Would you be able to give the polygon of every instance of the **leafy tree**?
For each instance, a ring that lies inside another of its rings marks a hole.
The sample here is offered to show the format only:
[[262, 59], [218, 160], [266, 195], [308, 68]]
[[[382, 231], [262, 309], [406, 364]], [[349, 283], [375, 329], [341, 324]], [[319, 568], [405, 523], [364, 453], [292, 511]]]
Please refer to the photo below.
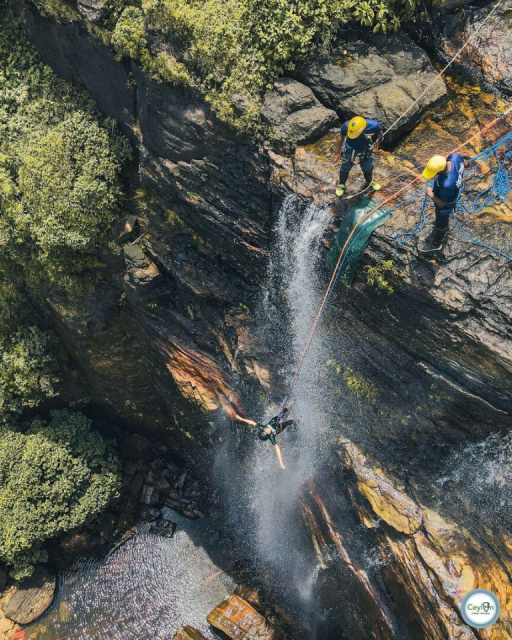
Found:
[[0, 424], [5, 422], [10, 418], [21, 415], [25, 409], [36, 407], [43, 397], [51, 397], [55, 394], [53, 386], [57, 380], [54, 371], [54, 363], [48, 349], [49, 337], [34, 326], [8, 337], [0, 338]]
[[113, 218], [119, 193], [117, 182], [117, 168], [110, 153], [104, 151], [109, 145], [107, 132], [81, 113], [73, 113], [53, 126], [33, 132], [26, 140], [16, 160], [18, 164], [19, 206], [14, 208], [14, 214], [9, 221], [27, 244], [34, 248], [33, 259], [44, 267], [49, 276], [54, 278], [59, 271], [78, 271], [94, 262], [94, 250], [103, 240]]
[[64, 411], [54, 411], [48, 423], [38, 420], [33, 421], [26, 431], [5, 427], [0, 430], [0, 560], [10, 566], [13, 577], [18, 579], [31, 574], [35, 563], [46, 560], [43, 543], [82, 525], [97, 516], [118, 493], [120, 482], [119, 462], [112, 442], [105, 439], [97, 432], [91, 430], [91, 421], [81, 414]]
[[185, 65], [177, 60], [175, 56], [168, 52], [160, 52], [153, 56], [150, 52], [147, 40], [145, 19], [144, 14], [140, 8], [133, 6], [128, 6], [120, 14], [113, 31], [111, 41], [113, 46], [122, 56], [131, 58], [140, 62], [143, 68], [154, 78], [168, 82], [176, 86], [191, 86], [193, 81]]
[[0, 14], [0, 187], [0, 272], [36, 282], [42, 278], [60, 282], [69, 281], [68, 275], [98, 264], [95, 251], [103, 242], [115, 216], [120, 195], [119, 176], [121, 165], [128, 155], [128, 144], [116, 132], [114, 122], [100, 120], [93, 104], [87, 96], [58, 78], [43, 64], [27, 41], [18, 22], [8, 11]]

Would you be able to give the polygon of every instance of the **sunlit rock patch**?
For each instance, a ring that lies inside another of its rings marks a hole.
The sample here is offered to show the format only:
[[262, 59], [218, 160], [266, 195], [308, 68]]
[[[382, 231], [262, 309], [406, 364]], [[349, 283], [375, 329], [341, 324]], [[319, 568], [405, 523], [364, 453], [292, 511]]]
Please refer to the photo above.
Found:
[[[382, 555], [385, 561], [383, 575], [394, 597], [411, 610], [409, 617], [425, 637], [435, 637], [444, 632], [448, 637], [469, 638], [477, 637], [460, 619], [458, 609], [466, 593], [475, 588], [488, 589], [497, 595], [504, 609], [500, 619], [491, 629], [479, 632], [484, 638], [495, 638], [512, 630], [510, 607], [512, 603], [512, 590], [508, 578], [509, 565], [505, 557], [499, 557], [484, 543], [459, 524], [446, 520], [438, 512], [420, 505], [408, 495], [405, 489], [395, 486], [392, 480], [380, 471], [376, 472], [373, 466], [353, 444], [342, 442], [341, 455], [356, 477], [359, 496], [358, 508], [363, 523], [376, 531]], [[411, 521], [417, 523], [414, 528], [403, 526]], [[368, 508], [373, 514], [373, 523], [368, 517]]]

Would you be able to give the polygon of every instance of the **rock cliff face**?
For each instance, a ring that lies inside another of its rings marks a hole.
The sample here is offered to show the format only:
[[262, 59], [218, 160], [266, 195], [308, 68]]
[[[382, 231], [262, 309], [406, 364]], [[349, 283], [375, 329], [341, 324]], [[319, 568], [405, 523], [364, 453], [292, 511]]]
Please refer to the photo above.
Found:
[[[71, 21], [57, 22], [41, 14], [30, 2], [13, 1], [17, 14], [24, 12], [28, 34], [45, 62], [64, 78], [86, 87], [103, 113], [116, 119], [138, 150], [141, 193], [134, 194], [141, 204], [137, 209], [139, 230], [124, 240], [124, 263], [114, 256], [104, 256], [110, 266], [106, 280], [78, 304], [61, 292], [47, 291], [45, 309], [73, 356], [80, 361], [93, 402], [172, 440], [176, 451], [206, 449], [211, 437], [211, 412], [239, 401], [231, 388], [233, 375], [256, 391], [270, 387], [270, 361], [252, 337], [257, 332], [253, 317], [266, 264], [274, 196], [268, 184], [271, 166], [266, 151], [252, 140], [225, 127], [198, 94], [149, 80], [135, 64], [120, 63], [100, 37], [88, 11], [102, 8], [90, 3]], [[337, 122], [336, 111], [343, 116], [358, 108], [366, 110], [378, 103], [378, 92], [401, 76], [399, 94], [388, 100], [391, 112], [378, 112], [386, 124], [429, 85], [434, 74], [426, 55], [407, 38], [393, 38], [379, 55], [375, 46], [357, 42], [350, 49], [350, 61], [302, 71], [306, 84], [284, 78], [267, 98], [262, 112], [275, 129], [276, 143], [282, 140], [288, 150], [319, 137]], [[400, 130], [413, 124], [421, 110], [444, 94], [443, 83], [428, 98], [424, 98], [399, 125]], [[338, 82], [345, 83], [344, 91], [351, 106], [346, 109], [332, 99]], [[377, 60], [381, 74], [364, 73]], [[307, 85], [321, 98], [326, 97], [331, 110], [322, 105]], [[174, 427], [187, 423], [188, 438], [183, 440], [183, 430]], [[128, 214], [135, 213], [127, 202]]]
[[[489, 588], [507, 603], [510, 597], [510, 539], [503, 525], [509, 518], [504, 484], [510, 471], [502, 456], [508, 449], [506, 432], [512, 427], [510, 381], [512, 349], [510, 327], [511, 300], [510, 264], [475, 245], [455, 226], [439, 259], [424, 259], [415, 252], [415, 239], [402, 246], [394, 241], [399, 232], [412, 230], [418, 222], [421, 198], [396, 210], [392, 218], [373, 234], [352, 288], [338, 287], [323, 321], [322, 340], [330, 349], [321, 385], [329, 389], [328, 423], [351, 439], [340, 442], [342, 465], [312, 488], [303, 513], [324, 571], [322, 597], [327, 603], [338, 575], [349, 597], [343, 608], [331, 605], [349, 638], [507, 638], [511, 632], [511, 620], [504, 614], [499, 627], [486, 631], [470, 630], [461, 620], [459, 609], [463, 594], [474, 587]], [[446, 153], [473, 137], [464, 153], [470, 158], [511, 129], [502, 120], [484, 140], [475, 133], [504, 108], [499, 98], [470, 88], [453, 107], [436, 106], [396, 151], [379, 153], [376, 168], [377, 179], [383, 184], [383, 199], [407, 183], [433, 153]], [[331, 195], [337, 167], [331, 152], [333, 139], [328, 135], [317, 143], [297, 149], [291, 159], [274, 153], [272, 181], [276, 192], [298, 194], [306, 201], [316, 200], [331, 210], [334, 232], [352, 199], [339, 202]], [[485, 210], [462, 223], [477, 237], [510, 253], [510, 206], [508, 202]], [[393, 259], [392, 294], [377, 291], [365, 278], [365, 269]], [[470, 199], [490, 183], [490, 165], [467, 179], [465, 198]], [[377, 610], [361, 619], [351, 609], [366, 609], [368, 600], [378, 603]], [[355, 168], [352, 186], [355, 192], [362, 181]]]
[[[251, 352], [251, 314], [266, 258], [272, 196], [267, 187], [268, 159], [250, 139], [238, 136], [218, 121], [201, 98], [146, 79], [137, 68], [117, 61], [108, 47], [88, 31], [88, 23], [81, 20], [61, 24], [40, 15], [32, 5], [16, 2], [15, 10], [25, 12], [27, 32], [44, 60], [62, 77], [86, 87], [103, 113], [117, 119], [138, 150], [140, 191], [132, 194], [144, 204], [136, 208], [139, 228], [124, 241], [124, 260], [108, 255], [108, 277], [96, 290], [77, 303], [60, 292], [47, 292], [45, 310], [73, 356], [79, 360], [93, 401], [116, 412], [131, 422], [172, 440], [175, 452], [197, 450], [211, 438], [210, 413], [229, 403], [230, 383], [236, 349]], [[239, 361], [248, 374], [265, 382], [268, 373], [250, 356]], [[127, 203], [127, 214], [134, 214], [134, 208]], [[186, 421], [189, 429], [175, 428]]]
[[510, 14], [512, 4], [509, 0], [502, 3], [492, 2], [484, 8], [470, 7], [449, 17], [443, 26], [441, 46], [446, 55], [453, 56], [470, 37], [469, 45], [464, 49], [458, 61], [467, 68], [477, 72], [487, 84], [493, 86], [510, 95], [512, 91], [511, 52], [510, 48], [511, 34]]
[[[270, 389], [277, 358], [259, 343], [255, 312], [266, 267], [272, 216], [288, 194], [325, 204], [333, 215], [328, 245], [348, 202], [337, 203], [331, 194], [338, 169], [333, 153], [334, 134], [327, 131], [338, 119], [364, 109], [390, 125], [436, 77], [426, 55], [407, 38], [356, 42], [337, 58], [316, 62], [279, 81], [264, 102], [263, 115], [276, 131], [272, 151], [222, 125], [200, 96], [148, 80], [136, 65], [118, 62], [87, 21], [60, 24], [40, 15], [31, 4], [15, 0], [16, 10], [25, 9], [28, 34], [43, 58], [59, 75], [86, 86], [102, 111], [120, 122], [138, 151], [140, 192], [132, 193], [139, 206], [127, 205], [127, 214], [138, 216], [138, 227], [123, 237], [123, 255], [104, 255], [108, 266], [103, 282], [77, 302], [59, 291], [48, 291], [42, 308], [83, 372], [85, 385], [95, 405], [124, 417], [133, 428], [158, 434], [178, 456], [202, 457], [222, 434], [216, 431], [227, 407], [241, 403], [233, 381], [248, 399]], [[330, 611], [335, 637], [362, 638], [504, 638], [512, 632], [510, 619], [504, 614], [496, 633], [471, 631], [462, 622], [458, 609], [461, 595], [473, 586], [487, 587], [499, 594], [504, 610], [510, 601], [511, 541], [502, 523], [512, 514], [500, 501], [504, 479], [495, 474], [488, 491], [499, 499], [486, 502], [479, 492], [477, 464], [466, 472], [473, 496], [452, 472], [463, 467], [466, 447], [478, 447], [491, 436], [503, 446], [502, 434], [512, 426], [510, 377], [512, 357], [510, 266], [452, 232], [440, 262], [419, 258], [413, 245], [396, 246], [397, 231], [414, 227], [418, 212], [416, 204], [403, 208], [375, 234], [352, 289], [336, 291], [324, 329], [334, 345], [331, 360], [372, 381], [375, 392], [365, 400], [350, 394], [350, 376], [341, 380], [335, 365], [327, 375], [331, 383], [330, 421], [345, 437], [335, 442], [339, 463], [309, 488], [301, 510], [321, 567], [319, 590], [323, 608]], [[377, 173], [387, 195], [404, 183], [433, 154], [452, 150], [503, 107], [496, 96], [459, 90], [457, 103], [433, 108], [395, 152], [379, 152]], [[471, 223], [479, 236], [511, 253], [509, 206], [484, 211]], [[366, 283], [364, 267], [390, 259], [394, 262], [392, 295], [377, 292]], [[446, 94], [440, 82], [393, 132], [395, 136], [409, 129], [426, 109]], [[500, 465], [492, 450], [476, 449], [483, 465]], [[485, 146], [479, 137], [467, 150], [471, 156]], [[341, 593], [347, 597], [343, 608], [332, 598]], [[482, 188], [476, 180], [467, 185], [470, 193]]]

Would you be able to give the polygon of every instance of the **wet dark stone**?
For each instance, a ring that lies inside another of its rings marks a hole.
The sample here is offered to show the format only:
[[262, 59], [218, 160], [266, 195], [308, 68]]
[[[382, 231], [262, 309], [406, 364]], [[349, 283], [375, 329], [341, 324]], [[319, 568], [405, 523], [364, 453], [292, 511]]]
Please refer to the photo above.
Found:
[[15, 590], [8, 600], [4, 608], [4, 613], [6, 617], [20, 624], [29, 624], [41, 616], [48, 608], [51, 604], [53, 600], [56, 587], [56, 577], [49, 572], [45, 567], [38, 566], [31, 577], [24, 579], [17, 585]]
[[[302, 82], [311, 88], [323, 105], [335, 111], [343, 118], [359, 115], [375, 118], [386, 128], [405, 112], [432, 82], [437, 75], [426, 53], [406, 36], [389, 35], [372, 37], [371, 42], [355, 41], [349, 42], [343, 51], [337, 51], [328, 58], [319, 58], [298, 68], [294, 75]], [[393, 140], [415, 125], [423, 111], [446, 94], [444, 82], [440, 79], [396, 125], [388, 135], [386, 139]]]
[[[463, 45], [463, 50], [457, 60], [457, 64], [462, 64], [470, 70], [477, 70], [481, 79], [488, 85], [512, 95], [512, 25], [510, 19], [512, 8], [512, 0], [507, 0], [497, 8], [498, 2], [491, 3], [482, 8], [473, 6], [451, 16], [441, 23], [443, 33], [442, 48], [446, 55], [453, 57]], [[494, 10], [494, 14], [488, 19], [489, 13]], [[468, 39], [470, 44], [464, 46]]]
[[310, 88], [291, 78], [282, 78], [274, 83], [274, 87], [265, 97], [261, 111], [264, 118], [273, 128], [274, 133], [273, 146], [288, 152], [299, 145], [308, 143], [318, 139], [338, 123], [338, 117], [335, 112], [324, 107], [315, 97]]

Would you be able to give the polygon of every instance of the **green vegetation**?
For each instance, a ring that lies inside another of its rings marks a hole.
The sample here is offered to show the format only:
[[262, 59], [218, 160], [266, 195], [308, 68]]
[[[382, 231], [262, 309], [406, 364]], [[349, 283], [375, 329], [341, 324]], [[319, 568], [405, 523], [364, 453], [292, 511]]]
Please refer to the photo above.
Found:
[[118, 492], [120, 484], [119, 463], [112, 443], [90, 429], [90, 421], [81, 414], [56, 410], [48, 423], [35, 419], [26, 431], [5, 427], [0, 429], [0, 559], [10, 567], [12, 575], [17, 579], [31, 574], [35, 563], [45, 560], [44, 542], [85, 523], [101, 512]]
[[[105, 0], [107, 15], [104, 22], [108, 32], [104, 34], [121, 56], [137, 60], [152, 77], [180, 86], [198, 86], [212, 104], [220, 117], [240, 128], [249, 128], [258, 123], [261, 97], [277, 77], [293, 70], [297, 64], [330, 48], [347, 26], [361, 26], [376, 32], [388, 32], [396, 29], [415, 15], [420, 0]], [[69, 4], [64, 0], [31, 0], [59, 19], [69, 11]]]
[[68, 0], [31, 0], [34, 5], [36, 5], [43, 15], [50, 15], [61, 21], [72, 21], [77, 19], [78, 17], [71, 4]]
[[378, 392], [377, 389], [373, 383], [355, 372], [351, 367], [347, 367], [344, 371], [342, 376], [348, 387], [351, 391], [358, 399], [365, 400], [373, 405], [376, 401]]
[[53, 359], [49, 352], [49, 336], [35, 327], [30, 327], [26, 331], [15, 334], [0, 340], [0, 423], [4, 423], [10, 418], [21, 415], [25, 409], [36, 407], [44, 397], [51, 397], [55, 395], [53, 386], [57, 381], [54, 371], [55, 367]]
[[361, 375], [356, 373], [352, 367], [343, 368], [341, 364], [332, 359], [326, 360], [326, 365], [334, 370], [338, 375], [342, 375], [343, 379], [352, 393], [360, 400], [365, 400], [371, 404], [375, 404], [378, 393], [377, 389], [373, 383]]
[[127, 157], [128, 147], [116, 132], [111, 121], [100, 121], [93, 105], [87, 97], [58, 78], [40, 61], [11, 14], [4, 12], [0, 14], [0, 217], [0, 272], [33, 282], [42, 279], [68, 283], [71, 276], [88, 268], [98, 266], [97, 249], [104, 241], [115, 215], [120, 192], [118, 177], [122, 161]]
[[145, 19], [142, 10], [133, 6], [128, 6], [120, 15], [112, 34], [112, 45], [121, 55], [139, 61], [144, 69], [153, 78], [167, 82], [176, 86], [190, 86], [194, 84], [192, 79], [185, 65], [177, 60], [175, 56], [167, 52], [160, 52], [153, 56], [150, 52], [147, 40]]
[[[261, 96], [278, 76], [290, 71], [301, 61], [329, 47], [343, 26], [351, 24], [363, 25], [377, 31], [388, 31], [398, 27], [402, 19], [412, 15], [417, 0], [141, 0], [138, 8], [127, 7], [121, 16], [116, 31], [122, 22], [124, 35], [128, 33], [126, 22], [132, 22], [138, 58], [143, 60], [150, 49], [141, 46], [142, 32], [151, 29], [161, 33], [171, 46], [176, 42], [185, 49], [183, 62], [222, 118], [239, 126], [246, 127], [254, 124], [258, 116]], [[123, 55], [129, 50], [127, 43], [120, 47], [116, 36], [113, 41]]]
[[393, 260], [387, 260], [372, 266], [367, 265], [364, 269], [366, 273], [366, 279], [368, 284], [375, 287], [380, 290], [385, 291], [389, 293], [393, 293], [394, 289], [393, 287], [386, 278], [386, 274], [393, 272]]
[[[44, 543], [92, 519], [103, 510], [119, 489], [119, 463], [112, 444], [90, 429], [90, 420], [78, 413], [55, 411], [48, 422], [32, 417], [37, 407], [46, 411], [45, 401], [57, 395], [58, 370], [55, 338], [40, 328], [41, 318], [37, 311], [40, 300], [54, 288], [75, 290], [80, 283], [99, 271], [98, 249], [106, 244], [108, 233], [116, 215], [120, 196], [119, 174], [129, 148], [112, 121], [100, 119], [92, 102], [81, 92], [56, 77], [49, 68], [43, 65], [24, 37], [22, 29], [10, 12], [0, 9], [0, 565], [6, 563], [16, 579], [31, 574], [34, 564], [45, 559]], [[39, 2], [42, 8], [53, 13], [61, 9], [59, 0]]]

